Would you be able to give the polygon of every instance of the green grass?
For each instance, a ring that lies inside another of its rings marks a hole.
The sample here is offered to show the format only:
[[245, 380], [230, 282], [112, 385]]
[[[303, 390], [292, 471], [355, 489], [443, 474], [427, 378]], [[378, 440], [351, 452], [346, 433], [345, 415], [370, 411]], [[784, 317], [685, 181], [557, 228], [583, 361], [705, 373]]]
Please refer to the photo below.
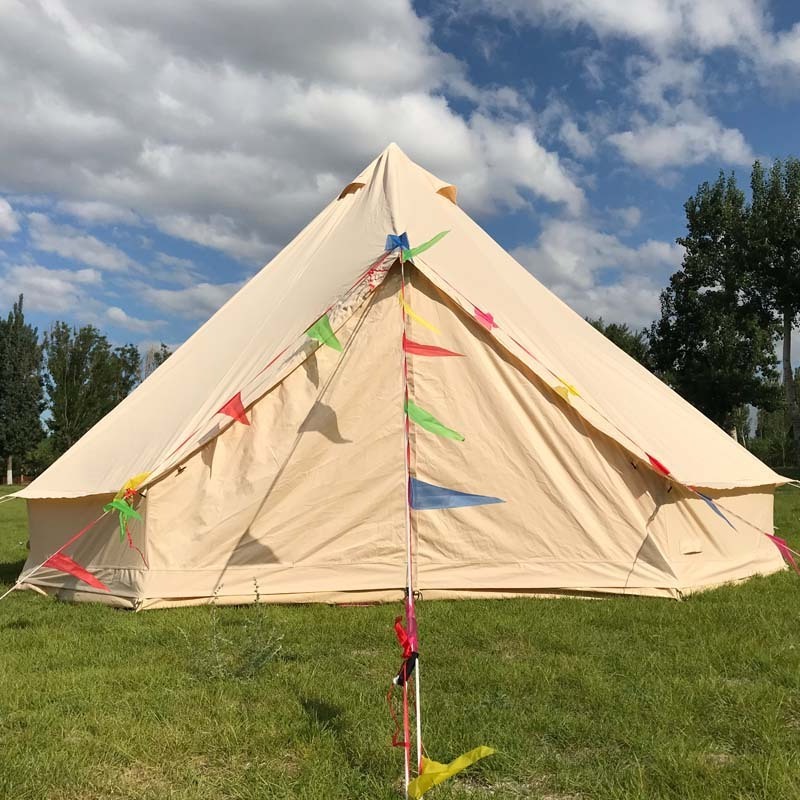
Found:
[[[134, 614], [94, 605], [66, 605], [26, 592], [16, 592], [0, 604], [0, 797], [18, 800], [270, 800], [274, 798], [377, 799], [399, 797], [401, 752], [389, 746], [390, 724], [384, 697], [399, 662], [391, 626], [398, 607], [334, 608], [323, 606], [177, 609]], [[695, 596], [684, 602], [631, 598], [422, 603], [419, 611], [424, 658], [422, 674], [427, 751], [436, 760], [448, 760], [479, 744], [493, 745], [500, 752], [430, 792], [430, 798], [546, 798], [556, 800], [631, 798], [720, 798], [800, 798], [800, 640], [797, 621], [800, 578], [788, 572]], [[249, 659], [245, 644], [253, 633], [283, 635], [281, 654], [253, 680], [209, 677], [209, 650], [213, 636], [222, 637], [225, 657]], [[10, 586], [25, 556], [24, 503], [15, 500], [0, 507], [0, 581]], [[800, 490], [781, 491], [775, 518], [783, 535], [800, 527]]]

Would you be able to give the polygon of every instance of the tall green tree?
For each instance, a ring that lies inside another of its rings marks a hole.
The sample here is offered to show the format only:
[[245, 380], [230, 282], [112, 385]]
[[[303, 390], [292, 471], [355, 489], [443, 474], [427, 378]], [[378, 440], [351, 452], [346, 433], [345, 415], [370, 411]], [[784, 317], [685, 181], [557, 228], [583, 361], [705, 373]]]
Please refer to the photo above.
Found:
[[650, 370], [651, 364], [649, 336], [647, 329], [634, 330], [624, 323], [607, 323], [600, 317], [595, 319], [586, 318], [588, 322], [621, 349], [641, 364]]
[[751, 177], [752, 203], [749, 224], [750, 252], [750, 265], [752, 272], [752, 288], [756, 296], [779, 325], [783, 343], [782, 354], [782, 370], [786, 409], [794, 443], [795, 454], [800, 456], [800, 410], [796, 385], [793, 379], [791, 344], [792, 331], [800, 313], [800, 161], [794, 157], [782, 162], [776, 160], [767, 174], [758, 160], [754, 164]]
[[22, 457], [42, 439], [43, 433], [40, 416], [43, 409], [42, 362], [42, 353], [36, 328], [26, 323], [23, 310], [23, 296], [20, 294], [6, 320], [0, 320], [0, 457], [4, 457], [6, 469], [6, 483], [13, 483], [14, 459]]
[[754, 286], [749, 260], [749, 210], [733, 176], [720, 173], [716, 183], [702, 183], [685, 204], [687, 233], [677, 240], [685, 249], [683, 263], [661, 295], [661, 315], [651, 329], [651, 352], [655, 369], [674, 389], [726, 430], [730, 430], [736, 410], [747, 404], [770, 410], [776, 406], [776, 360], [774, 349], [776, 330], [773, 316], [764, 306]]
[[47, 423], [51, 433], [55, 454], [63, 453], [128, 394], [138, 382], [141, 364], [139, 352], [133, 344], [112, 348], [105, 336], [92, 325], [72, 329], [66, 322], [55, 322], [43, 339], [46, 364], [45, 378], [50, 416]]

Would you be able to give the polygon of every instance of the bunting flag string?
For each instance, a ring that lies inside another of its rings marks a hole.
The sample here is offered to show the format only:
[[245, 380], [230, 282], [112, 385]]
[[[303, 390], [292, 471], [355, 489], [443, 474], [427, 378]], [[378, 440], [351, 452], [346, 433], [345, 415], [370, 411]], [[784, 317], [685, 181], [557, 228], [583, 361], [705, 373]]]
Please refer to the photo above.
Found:
[[405, 407], [408, 417], [416, 424], [430, 432], [443, 437], [459, 441], [464, 441], [464, 436], [444, 425], [431, 414], [417, 405], [412, 400], [407, 400]]
[[51, 568], [71, 575], [92, 587], [103, 591], [110, 592], [109, 588], [91, 573], [71, 558], [61, 552], [57, 552], [46, 560], [42, 566]]
[[688, 489], [700, 498], [710, 507], [712, 511], [724, 520], [732, 529], [736, 530], [735, 526], [730, 521], [711, 497], [701, 492], [693, 486], [687, 486]]
[[506, 502], [497, 497], [466, 493], [428, 483], [411, 476], [410, 485], [411, 507], [416, 510], [429, 510], [475, 506], [500, 503]]
[[402, 261], [410, 261], [416, 256], [429, 249], [437, 243], [445, 236], [449, 233], [448, 229], [437, 234], [429, 240], [418, 246], [413, 248], [409, 248], [406, 246], [402, 251]]
[[404, 332], [402, 341], [404, 351], [409, 354], [427, 357], [463, 357], [463, 354], [457, 353], [440, 347], [418, 343], [408, 339]]
[[399, 298], [401, 306], [402, 306], [407, 316], [430, 330], [436, 334], [440, 334], [440, 331], [434, 326], [413, 311], [401, 295]]
[[431, 788], [439, 784], [478, 761], [495, 753], [494, 749], [487, 746], [478, 746], [447, 764], [443, 764], [423, 757], [421, 774], [411, 781], [408, 788], [408, 796], [416, 800]]
[[324, 345], [329, 346], [338, 352], [342, 352], [343, 348], [332, 328], [328, 314], [326, 313], [315, 323], [310, 327], [306, 333], [307, 336], [320, 342]]
[[217, 413], [226, 415], [243, 424], [249, 426], [250, 422], [246, 415], [242, 400], [241, 390], [229, 400], [219, 409]]

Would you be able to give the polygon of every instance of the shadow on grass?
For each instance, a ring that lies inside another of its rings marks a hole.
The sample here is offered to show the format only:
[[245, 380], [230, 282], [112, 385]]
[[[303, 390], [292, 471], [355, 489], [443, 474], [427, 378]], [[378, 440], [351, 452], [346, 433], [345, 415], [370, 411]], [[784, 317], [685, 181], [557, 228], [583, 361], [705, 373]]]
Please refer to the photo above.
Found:
[[343, 732], [343, 726], [341, 718], [342, 709], [317, 698], [301, 698], [300, 702], [311, 724], [317, 729], [330, 732], [337, 736]]
[[25, 559], [20, 559], [20, 560], [9, 562], [0, 562], [0, 584], [6, 584], [10, 585], [15, 583], [20, 574], [25, 563]]

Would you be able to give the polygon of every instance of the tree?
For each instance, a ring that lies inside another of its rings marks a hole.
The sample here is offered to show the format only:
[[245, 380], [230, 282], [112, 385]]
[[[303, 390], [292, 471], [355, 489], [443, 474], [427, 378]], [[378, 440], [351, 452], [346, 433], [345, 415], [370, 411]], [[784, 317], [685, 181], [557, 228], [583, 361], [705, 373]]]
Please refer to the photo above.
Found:
[[685, 247], [683, 263], [661, 295], [661, 316], [651, 329], [650, 344], [654, 367], [674, 389], [726, 430], [730, 430], [736, 410], [747, 404], [768, 410], [775, 408], [778, 401], [776, 362], [773, 344], [777, 333], [772, 314], [765, 308], [753, 283], [749, 260], [749, 210], [732, 174], [728, 177], [721, 173], [714, 184], [703, 183], [685, 205], [688, 233], [677, 241]]
[[54, 453], [63, 453], [131, 391], [137, 383], [141, 364], [138, 350], [131, 344], [113, 349], [98, 329], [90, 325], [79, 328], [72, 328], [64, 322], [56, 322], [45, 336], [44, 349], [46, 360], [45, 384], [49, 400], [50, 417], [47, 423], [52, 436]]
[[630, 329], [628, 325], [623, 323], [605, 323], [602, 317], [593, 319], [586, 317], [587, 321], [617, 346], [645, 367], [650, 369], [650, 348], [647, 329], [643, 329], [636, 331]]
[[143, 381], [163, 363], [173, 352], [162, 342], [158, 348], [154, 346], [149, 347], [142, 362], [141, 379]]
[[37, 329], [25, 322], [23, 310], [23, 298], [21, 294], [5, 321], [0, 321], [0, 454], [5, 456], [7, 484], [13, 482], [14, 458], [20, 458], [37, 444], [43, 435], [40, 417], [43, 407], [43, 392], [41, 371], [42, 355]]
[[800, 312], [800, 160], [791, 157], [784, 162], [776, 161], [767, 175], [758, 160], [754, 164], [751, 177], [752, 205], [749, 224], [752, 283], [754, 294], [779, 325], [783, 342], [782, 355], [782, 366], [785, 403], [794, 443], [795, 456], [800, 455], [800, 409], [791, 360], [791, 333]]

